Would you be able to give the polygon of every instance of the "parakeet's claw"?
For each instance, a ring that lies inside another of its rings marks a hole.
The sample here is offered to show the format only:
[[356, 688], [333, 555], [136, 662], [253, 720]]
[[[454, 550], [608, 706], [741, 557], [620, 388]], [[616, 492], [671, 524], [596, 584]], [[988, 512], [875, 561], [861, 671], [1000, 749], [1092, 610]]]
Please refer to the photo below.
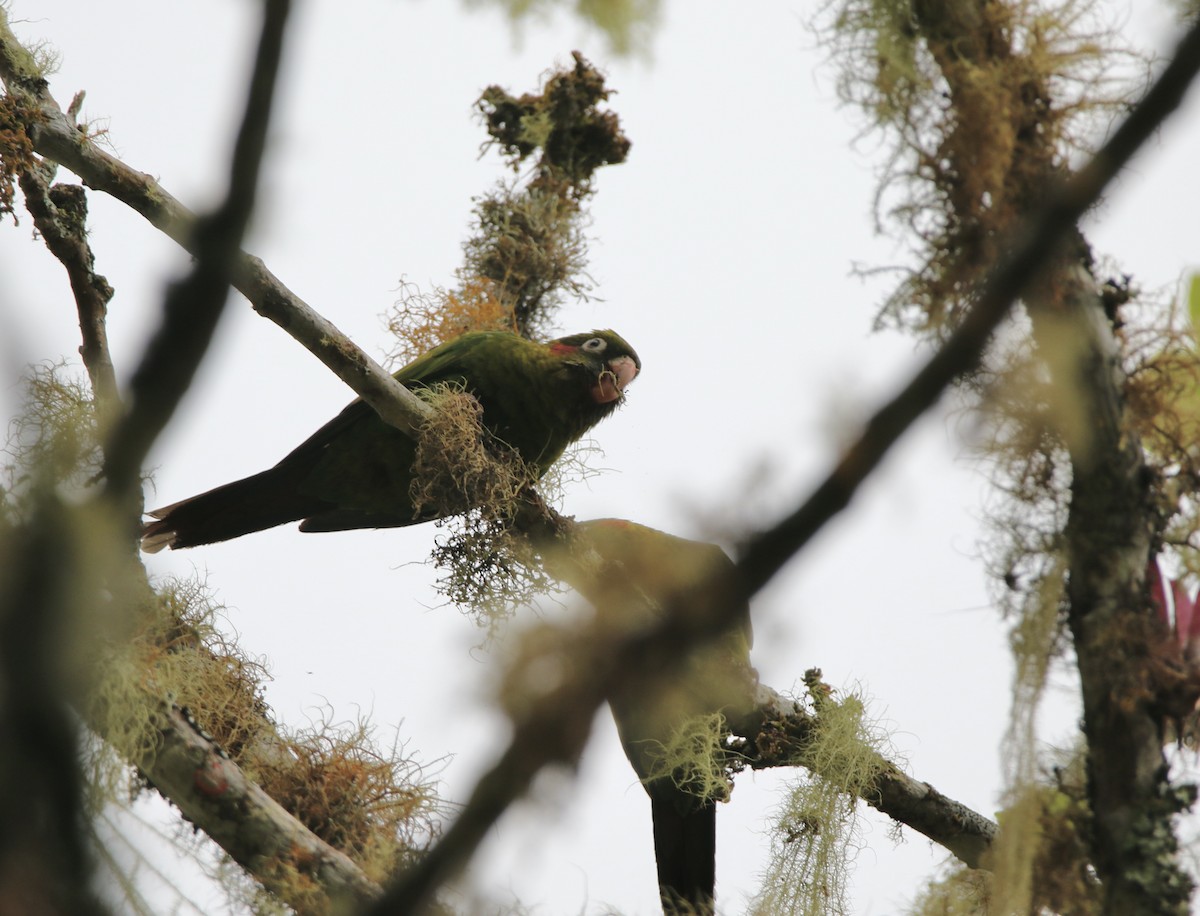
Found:
[[595, 385], [592, 389], [592, 396], [596, 403], [601, 404], [610, 403], [618, 400], [622, 395], [625, 388], [636, 376], [638, 372], [638, 367], [635, 361], [630, 357], [622, 356], [610, 361], [607, 366], [600, 374]]
[[608, 403], [616, 400], [622, 395], [617, 385], [617, 375], [609, 370], [605, 370], [600, 375], [592, 391], [593, 398], [598, 404]]

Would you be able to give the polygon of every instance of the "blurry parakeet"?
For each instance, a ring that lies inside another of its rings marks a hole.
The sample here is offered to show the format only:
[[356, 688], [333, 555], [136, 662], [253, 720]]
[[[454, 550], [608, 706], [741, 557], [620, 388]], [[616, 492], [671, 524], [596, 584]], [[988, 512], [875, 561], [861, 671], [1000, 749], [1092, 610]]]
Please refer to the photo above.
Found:
[[[300, 519], [302, 532], [406, 526], [431, 519], [433, 512], [415, 510], [411, 493], [415, 444], [410, 436], [384, 423], [370, 406], [359, 398], [270, 469], [151, 512], [142, 536], [142, 549], [182, 548], [225, 540]], [[459, 386], [475, 396], [482, 407], [482, 426], [498, 441], [512, 447], [539, 478], [568, 446], [616, 409], [642, 365], [633, 349], [612, 330], [595, 330], [540, 344], [506, 332], [471, 332], [436, 347], [396, 372], [395, 377], [414, 392], [440, 385]]]
[[[627, 672], [619, 691], [610, 696], [610, 704], [624, 751], [650, 798], [660, 895], [668, 912], [711, 913], [714, 899], [716, 802], [729, 793], [719, 766], [703, 775], [704, 759], [676, 765], [688, 752], [679, 742], [682, 729], [699, 736], [699, 742], [686, 745], [703, 753], [717, 737], [712, 727], [695, 728], [718, 713], [735, 722], [753, 712], [758, 675], [750, 665], [749, 650], [752, 638], [748, 606], [742, 606], [738, 622], [723, 635], [688, 654], [679, 667]], [[660, 606], [682, 587], [732, 562], [717, 545], [680, 538], [624, 520], [604, 519], [578, 524], [579, 535], [607, 562], [619, 564], [622, 576]], [[645, 624], [631, 611], [599, 596], [596, 602], [601, 621], [635, 632]]]

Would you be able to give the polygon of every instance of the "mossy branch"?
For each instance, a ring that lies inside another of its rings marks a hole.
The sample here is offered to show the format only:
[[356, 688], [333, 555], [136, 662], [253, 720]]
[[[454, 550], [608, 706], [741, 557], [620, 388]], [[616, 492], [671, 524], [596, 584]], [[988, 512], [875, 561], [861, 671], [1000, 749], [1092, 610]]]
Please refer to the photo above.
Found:
[[[1061, 539], [1066, 560], [1065, 604], [1082, 687], [1083, 729], [1088, 741], [1090, 822], [1086, 838], [1104, 890], [1104, 912], [1177, 913], [1185, 911], [1193, 885], [1176, 860], [1172, 822], [1186, 795], [1171, 789], [1163, 749], [1162, 717], [1147, 681], [1157, 637], [1155, 615], [1146, 598], [1145, 570], [1160, 537], [1163, 520], [1151, 473], [1124, 400], [1127, 387], [1113, 313], [1094, 274], [1088, 243], [1074, 226], [1078, 213], [1047, 249], [1038, 273], [1028, 272], [1021, 293], [1031, 321], [1033, 338], [1060, 405], [1049, 425], [1070, 466], [1069, 508]], [[922, 1], [912, 4], [911, 36], [922, 43], [945, 89], [938, 91], [934, 129], [942, 168], [930, 179], [938, 204], [913, 207], [952, 228], [948, 243], [935, 246], [932, 276], [954, 288], [976, 270], [986, 214], [1005, 213], [1009, 222], [1035, 211], [1046, 183], [1067, 170], [1062, 122], [1067, 110], [1058, 104], [1051, 86], [1071, 68], [1061, 57], [1049, 64], [1016, 37], [1022, 27], [1040, 39], [1048, 29], [1043, 21], [1030, 26], [1022, 3]], [[1100, 152], [1064, 183], [1096, 195], [1114, 161], [1128, 154], [1179, 101], [1198, 68], [1199, 23], [1185, 35], [1156, 82]], [[980, 150], [991, 156], [1004, 145], [982, 142], [1006, 116], [1018, 120], [992, 186], [962, 190], [980, 175]], [[1028, 909], [1028, 877], [1015, 870], [998, 889], [1000, 909]], [[1012, 835], [1011, 843], [1031, 847], [1030, 835]], [[1067, 17], [1070, 3], [1055, 10]]]
[[300, 913], [328, 913], [366, 904], [382, 892], [348, 856], [321, 840], [255, 783], [181, 711], [149, 693], [143, 693], [144, 712], [157, 738], [154, 746], [132, 760], [148, 781], [177, 807], [186, 819], [200, 828], [273, 895]]
[[[514, 692], [517, 701], [507, 704], [514, 731], [508, 747], [478, 782], [459, 815], [425, 857], [401, 876], [369, 911], [372, 916], [416, 912], [431, 900], [436, 889], [456, 874], [510, 803], [525, 793], [536, 774], [549, 764], [575, 765], [586, 744], [596, 709], [631, 679], [655, 670], [667, 682], [686, 660], [690, 650], [725, 636], [730, 626], [731, 610], [745, 607], [729, 576], [709, 576], [686, 584], [665, 606], [655, 607], [641, 588], [580, 543], [573, 522], [548, 509], [530, 504], [520, 524], [535, 537], [543, 554], [557, 557], [551, 569], [600, 609], [597, 621], [569, 630], [547, 632], [538, 664], [522, 664], [521, 669], [558, 673], [548, 681]], [[976, 867], [995, 833], [995, 824], [906, 775], [896, 765], [879, 758], [879, 774], [868, 801], [940, 843]], [[769, 688], [761, 688], [757, 708], [737, 732], [760, 749], [754, 752], [762, 767], [807, 765], [797, 751], [811, 734], [815, 721]], [[611, 626], [605, 619], [658, 621], [635, 629]]]
[[972, 306], [940, 348], [899, 392], [870, 417], [862, 434], [845, 451], [840, 461], [802, 505], [778, 524], [747, 541], [738, 564], [744, 591], [754, 593], [833, 516], [845, 508], [854, 492], [915, 420], [938, 401], [948, 385], [976, 368], [993, 332], [1009, 311], [1013, 303], [1050, 262], [1066, 236], [1159, 125], [1176, 110], [1200, 67], [1200, 27], [1197, 23], [1182, 39], [1167, 67], [1097, 153], [1064, 182], [1051, 179], [1041, 192], [1030, 197], [1043, 202], [1023, 220], [1020, 229], [1000, 249], [1008, 252], [987, 273]]
[[[239, 768], [165, 701], [145, 692], [142, 717], [151, 721], [140, 745], [127, 751], [146, 777], [269, 889], [300, 912], [327, 912], [334, 907], [368, 900], [380, 891], [346, 856], [324, 843], [244, 777]], [[78, 674], [51, 676], [72, 648], [65, 639], [47, 646], [42, 630], [57, 632], [76, 617], [93, 586], [106, 588], [112, 604], [129, 605], [115, 632], [128, 625], [139, 594], [150, 592], [143, 569], [110, 554], [98, 556], [115, 539], [90, 507], [64, 513], [47, 486], [30, 501], [31, 521], [18, 531], [3, 531], [29, 555], [16, 564], [28, 573], [24, 581], [3, 583], [0, 618], [39, 624], [28, 632], [12, 631], [4, 646], [26, 660], [21, 666], [6, 656], [0, 670], [18, 676], [51, 707], [64, 694], [83, 709]], [[175, 301], [176, 331], [162, 338], [157, 352], [175, 353], [180, 337], [199, 336], [189, 350], [198, 361], [206, 334], [197, 331], [195, 318], [210, 329], [224, 296], [238, 239], [249, 215], [288, 3], [278, 0], [268, 4], [246, 120], [237, 145], [227, 203], [206, 221], [160, 207], [158, 217], [195, 242], [199, 265]], [[49, 189], [37, 163], [29, 163], [21, 177], [27, 203], [48, 243], [68, 269], [79, 307], [85, 354], [96, 397], [116, 410], [116, 393], [104, 335], [104, 309], [111, 292], [94, 271], [84, 232], [80, 189]], [[49, 134], [87, 161], [109, 169], [102, 174], [118, 184], [130, 176], [77, 132], [48, 94], [32, 58], [11, 36], [5, 11], [0, 9], [0, 68], [10, 95], [40, 108], [23, 126], [28, 136], [53, 123]], [[121, 488], [136, 480], [142, 452], [170, 413], [173, 399], [166, 397], [145, 421], [132, 414], [123, 419], [141, 432], [109, 441], [133, 447], [123, 473], [109, 473]], [[62, 760], [53, 760], [31, 743], [27, 759], [40, 762], [41, 770], [76, 780], [76, 786], [57, 790], [64, 837], [79, 838], [77, 772]], [[62, 726], [63, 711], [46, 709], [29, 718], [34, 732], [53, 737], [73, 757], [73, 745]], [[81, 868], [61, 857], [72, 855], [72, 844], [58, 854], [57, 893], [72, 893]], [[81, 913], [95, 910], [93, 901], [77, 900], [61, 909]], [[39, 570], [53, 569], [57, 587], [40, 586]], [[141, 388], [160, 384], [162, 374], [148, 369]], [[176, 394], [188, 385], [190, 366], [175, 384]], [[29, 781], [9, 780], [29, 795]], [[48, 851], [38, 869], [57, 861]], [[33, 668], [51, 668], [45, 680]]]
[[603, 75], [576, 51], [572, 54], [573, 66], [552, 72], [539, 92], [514, 96], [499, 86], [489, 86], [476, 103], [490, 137], [515, 172], [536, 154], [530, 174], [523, 187], [500, 186], [476, 203], [477, 230], [464, 246], [466, 277], [489, 281], [519, 333], [529, 338], [544, 330], [564, 291], [584, 298], [590, 286], [585, 273], [586, 247], [582, 234], [583, 204], [591, 194], [596, 169], [624, 161], [631, 145], [615, 113], [598, 108], [611, 94]]
[[[999, 829], [995, 822], [939, 791], [928, 783], [908, 775], [895, 763], [873, 750], [863, 748], [874, 774], [859, 798], [882, 813], [924, 835], [945, 848], [971, 868], [986, 867], [986, 857]], [[823, 768], [807, 757], [813, 733], [819, 726], [819, 717], [765, 685], [760, 685], [755, 715], [740, 725], [733, 722], [733, 733], [744, 739], [749, 747], [747, 765], [754, 769], [801, 765], [821, 777]]]

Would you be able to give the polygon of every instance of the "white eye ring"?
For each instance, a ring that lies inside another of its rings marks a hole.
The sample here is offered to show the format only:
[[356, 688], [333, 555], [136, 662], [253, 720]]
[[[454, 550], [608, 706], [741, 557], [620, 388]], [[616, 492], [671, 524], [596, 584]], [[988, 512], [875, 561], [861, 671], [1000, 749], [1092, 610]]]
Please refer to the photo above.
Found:
[[581, 349], [588, 352], [601, 353], [606, 349], [607, 343], [603, 338], [598, 337], [594, 337], [582, 344]]

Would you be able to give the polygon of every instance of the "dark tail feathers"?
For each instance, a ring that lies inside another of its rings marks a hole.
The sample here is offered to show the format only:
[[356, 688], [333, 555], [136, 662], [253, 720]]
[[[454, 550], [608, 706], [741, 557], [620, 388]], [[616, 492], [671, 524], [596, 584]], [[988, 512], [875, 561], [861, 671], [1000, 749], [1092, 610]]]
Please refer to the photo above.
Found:
[[665, 913], [692, 916], [710, 916], [714, 912], [716, 811], [714, 802], [703, 803], [686, 810], [688, 806], [680, 806], [679, 790], [672, 786], [672, 791], [660, 797], [651, 790], [651, 806], [659, 886]]
[[219, 487], [149, 513], [156, 520], [145, 524], [140, 545], [144, 551], [154, 553], [166, 547], [176, 549], [218, 542], [304, 518], [327, 507], [322, 501], [299, 493], [289, 468], [277, 466], [266, 471]]

